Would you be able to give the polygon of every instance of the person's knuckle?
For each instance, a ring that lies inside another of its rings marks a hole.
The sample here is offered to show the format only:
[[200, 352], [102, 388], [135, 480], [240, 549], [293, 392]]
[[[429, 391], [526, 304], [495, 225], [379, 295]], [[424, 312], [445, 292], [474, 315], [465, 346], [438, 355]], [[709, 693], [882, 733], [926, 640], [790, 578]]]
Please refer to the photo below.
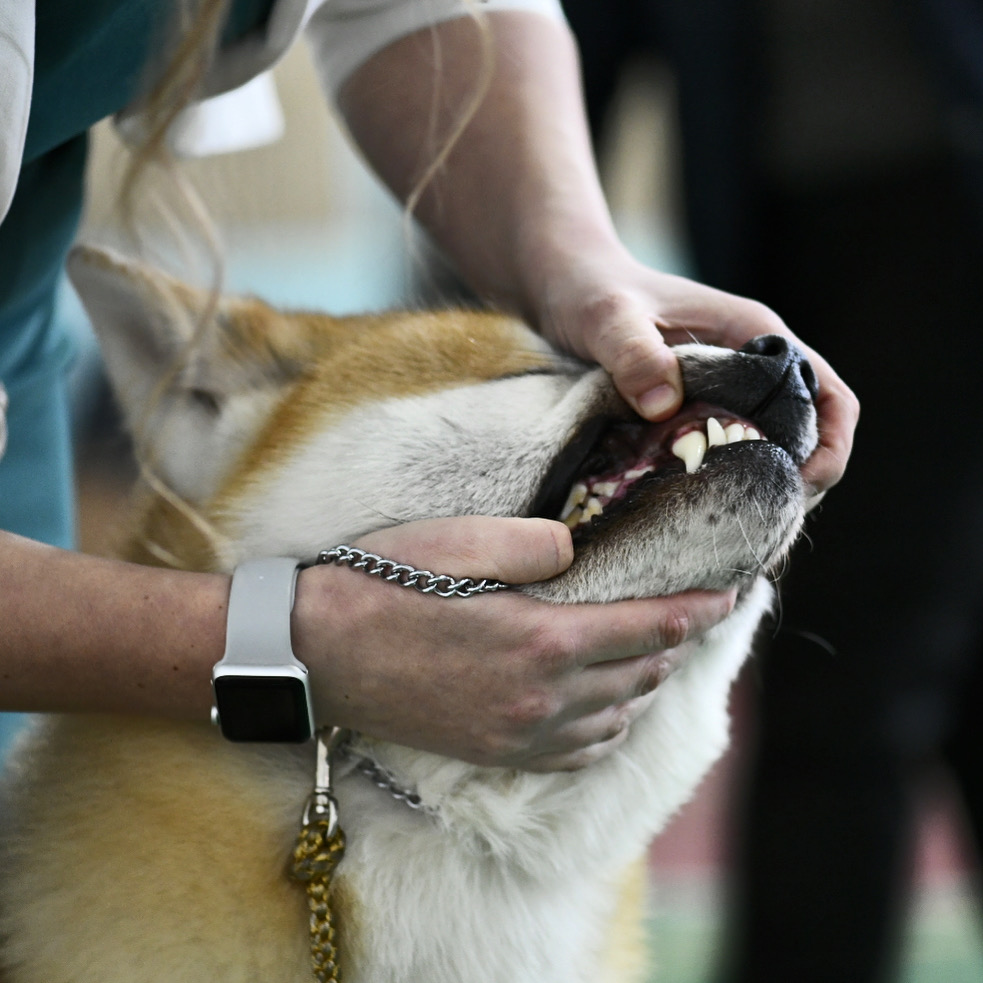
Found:
[[522, 759], [523, 755], [527, 752], [527, 741], [507, 727], [495, 730], [485, 734], [481, 739], [479, 752], [475, 756], [478, 763], [487, 766], [507, 767]]
[[584, 748], [577, 751], [569, 753], [555, 760], [554, 771], [575, 772], [585, 770], [599, 758], [593, 748]]
[[598, 332], [605, 332], [613, 329], [617, 330], [626, 318], [633, 307], [632, 302], [623, 294], [616, 291], [603, 291], [596, 294], [586, 302], [582, 310], [582, 316], [586, 322], [598, 325]]
[[560, 709], [557, 697], [547, 689], [535, 688], [525, 691], [505, 706], [503, 716], [506, 727], [506, 733], [524, 735], [536, 730], [556, 717]]
[[754, 324], [758, 334], [778, 334], [789, 335], [790, 331], [784, 321], [771, 307], [760, 301], [752, 299], [744, 299], [749, 321]]
[[606, 757], [626, 740], [628, 733], [628, 726], [623, 726], [614, 735], [602, 741], [574, 751], [564, 756], [562, 771], [580, 771], [590, 767]]
[[629, 703], [627, 702], [613, 708], [611, 719], [607, 726], [601, 739], [601, 743], [606, 743], [615, 740], [620, 737], [623, 733], [630, 725], [632, 717], [632, 711]]
[[680, 645], [689, 637], [692, 630], [692, 621], [688, 611], [684, 607], [672, 606], [667, 609], [662, 618], [659, 630], [659, 643], [656, 647], [663, 650], [672, 649]]
[[659, 652], [642, 661], [641, 671], [635, 685], [632, 697], [636, 698], [648, 695], [667, 679], [671, 671], [670, 660], [666, 659]]
[[552, 620], [534, 628], [530, 635], [527, 654], [530, 666], [539, 678], [554, 679], [566, 673], [575, 660], [579, 642], [561, 625]]

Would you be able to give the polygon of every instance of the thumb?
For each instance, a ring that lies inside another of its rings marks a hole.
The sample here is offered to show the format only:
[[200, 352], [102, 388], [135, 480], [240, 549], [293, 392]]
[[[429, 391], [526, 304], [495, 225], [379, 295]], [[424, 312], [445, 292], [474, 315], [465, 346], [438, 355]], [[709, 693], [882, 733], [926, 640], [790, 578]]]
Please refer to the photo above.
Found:
[[665, 341], [651, 318], [636, 311], [628, 311], [606, 325], [599, 326], [592, 336], [590, 355], [609, 372], [618, 391], [639, 415], [651, 420], [666, 419], [678, 410], [683, 398], [683, 384], [677, 359]]
[[572, 562], [573, 550], [570, 532], [561, 522], [537, 518], [505, 518], [482, 516], [459, 517], [422, 520], [377, 531], [360, 538], [355, 545], [391, 560], [459, 578], [494, 579], [514, 584], [522, 584], [548, 579], [564, 571]]

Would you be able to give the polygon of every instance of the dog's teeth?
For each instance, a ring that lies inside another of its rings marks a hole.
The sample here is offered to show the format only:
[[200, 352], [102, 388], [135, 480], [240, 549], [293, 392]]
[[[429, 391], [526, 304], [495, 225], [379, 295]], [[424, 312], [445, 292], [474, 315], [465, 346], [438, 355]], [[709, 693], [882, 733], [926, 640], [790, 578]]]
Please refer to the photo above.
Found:
[[701, 465], [707, 449], [707, 437], [700, 431], [691, 431], [675, 441], [671, 448], [673, 455], [684, 461], [687, 473], [694, 473]]
[[741, 441], [745, 439], [745, 429], [743, 425], [739, 423], [733, 423], [725, 429], [726, 442], [729, 443]]
[[755, 429], [751, 427], [746, 427], [744, 439], [747, 440], [757, 440], [762, 439], [762, 435]]
[[590, 497], [587, 501], [583, 509], [582, 522], [588, 521], [595, 516], [603, 513], [603, 507], [597, 497]]
[[574, 507], [572, 511], [562, 519], [563, 523], [572, 530], [576, 528], [579, 524], [583, 515], [583, 510], [578, 507]]
[[579, 482], [572, 486], [571, 490], [560, 514], [560, 520], [565, 522], [577, 506], [581, 505], [587, 497], [588, 490], [586, 484]]
[[708, 447], [713, 447], [726, 444], [727, 440], [725, 430], [716, 418], [711, 417], [707, 419], [706, 430], [708, 441]]
[[630, 469], [624, 475], [625, 480], [629, 481], [633, 481], [653, 471], [654, 467], [651, 464], [643, 467]]
[[619, 486], [618, 482], [600, 482], [593, 485], [591, 490], [595, 496], [611, 498], [616, 494]]

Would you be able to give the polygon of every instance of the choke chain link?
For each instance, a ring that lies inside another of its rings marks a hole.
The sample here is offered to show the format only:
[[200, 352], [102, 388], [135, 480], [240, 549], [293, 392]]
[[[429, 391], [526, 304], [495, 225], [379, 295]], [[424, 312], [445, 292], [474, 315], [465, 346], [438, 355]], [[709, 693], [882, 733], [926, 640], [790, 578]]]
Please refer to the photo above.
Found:
[[510, 585], [496, 580], [484, 579], [476, 581], [471, 578], [456, 579], [448, 575], [435, 574], [428, 570], [420, 570], [347, 545], [340, 545], [319, 552], [315, 564], [333, 563], [344, 565], [403, 587], [412, 588], [424, 594], [432, 594], [442, 597], [468, 597], [479, 593], [494, 592], [508, 589]]

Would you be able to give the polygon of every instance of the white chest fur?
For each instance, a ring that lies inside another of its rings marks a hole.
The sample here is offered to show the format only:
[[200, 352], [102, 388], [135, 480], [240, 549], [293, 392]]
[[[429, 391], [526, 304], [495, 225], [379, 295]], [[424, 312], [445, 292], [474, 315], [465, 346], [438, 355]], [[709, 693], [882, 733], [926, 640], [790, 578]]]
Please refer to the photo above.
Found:
[[[345, 945], [347, 983], [596, 983], [622, 870], [642, 854], [650, 838], [685, 801], [727, 742], [726, 694], [748, 648], [769, 588], [762, 582], [738, 613], [659, 689], [657, 700], [616, 755], [575, 776], [526, 774], [484, 769], [393, 746], [372, 747], [380, 762], [421, 793], [429, 813], [413, 812], [353, 772], [337, 784], [349, 849], [339, 873], [341, 918], [353, 929]], [[102, 719], [59, 718], [21, 764], [33, 784], [11, 795], [20, 834], [4, 859], [3, 922], [13, 937], [11, 983], [46, 983], [61, 978], [83, 983], [245, 983], [265, 978], [309, 983], [303, 895], [283, 874], [311, 777], [309, 751], [231, 747], [205, 728]], [[51, 933], [51, 925], [72, 925], [71, 933]], [[47, 788], [44, 802], [29, 794], [36, 787]]]

